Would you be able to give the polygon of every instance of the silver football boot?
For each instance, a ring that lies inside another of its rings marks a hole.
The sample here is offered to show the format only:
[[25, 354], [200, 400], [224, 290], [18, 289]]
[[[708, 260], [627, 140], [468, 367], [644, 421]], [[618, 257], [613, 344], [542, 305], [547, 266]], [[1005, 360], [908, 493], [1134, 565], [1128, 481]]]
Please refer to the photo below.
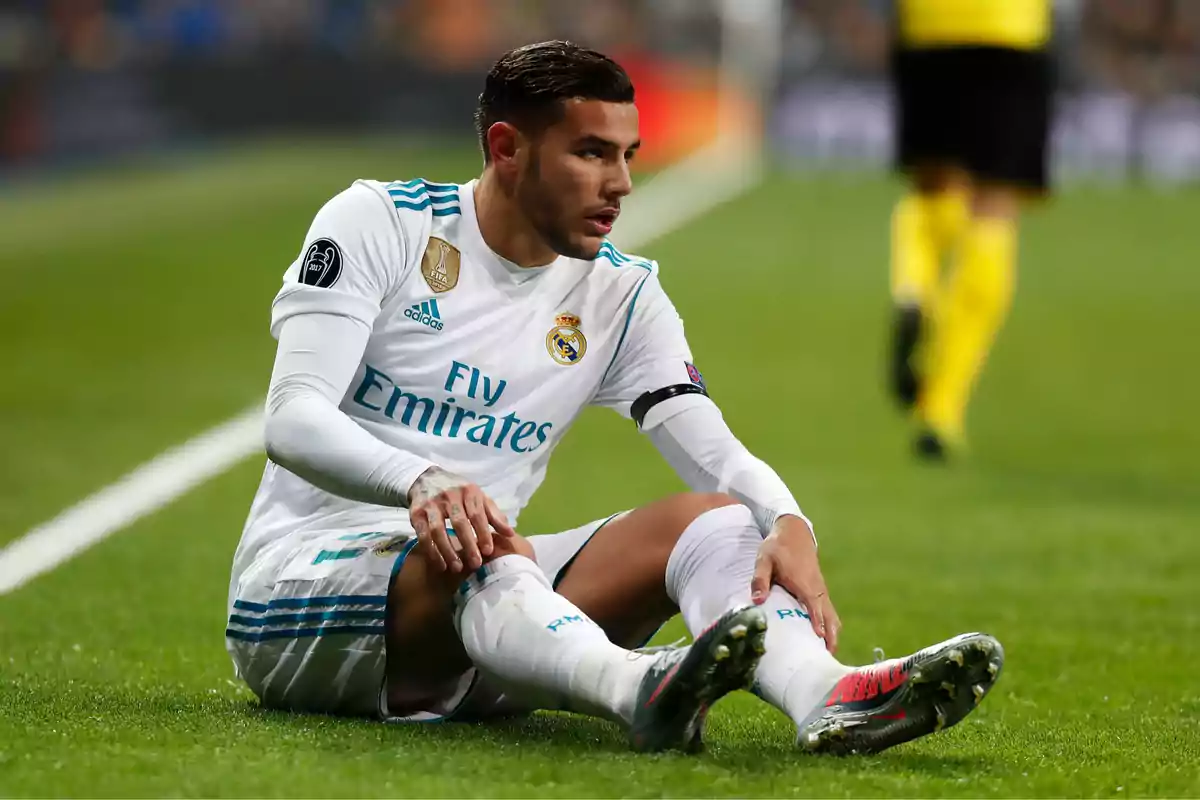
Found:
[[767, 621], [764, 611], [755, 606], [745, 606], [727, 612], [695, 640], [690, 646], [663, 649], [641, 682], [628, 738], [634, 750], [646, 752], [674, 749], [695, 752], [703, 748], [702, 735], [708, 711], [712, 704], [728, 693], [751, 686], [760, 657], [764, 653]]
[[841, 755], [874, 753], [950, 727], [965, 718], [984, 698], [996, 682], [1004, 662], [1004, 649], [996, 639], [983, 633], [967, 633], [927, 648], [904, 658], [884, 661], [857, 669], [843, 677], [799, 727], [798, 744], [808, 751]]

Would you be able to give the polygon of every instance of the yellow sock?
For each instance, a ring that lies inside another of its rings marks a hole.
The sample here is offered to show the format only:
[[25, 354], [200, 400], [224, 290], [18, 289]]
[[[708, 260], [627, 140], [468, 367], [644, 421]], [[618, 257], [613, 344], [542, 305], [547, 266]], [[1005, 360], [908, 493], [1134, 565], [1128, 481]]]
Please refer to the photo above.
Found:
[[891, 230], [891, 286], [893, 301], [898, 305], [914, 305], [928, 309], [936, 294], [942, 261], [953, 252], [967, 220], [968, 212], [965, 192], [947, 191], [933, 194], [909, 193], [898, 202], [893, 210]]
[[891, 289], [893, 301], [898, 305], [914, 305], [925, 307], [933, 294], [937, 283], [941, 256], [937, 232], [934, 196], [910, 193], [899, 200], [893, 210], [891, 222]]
[[1014, 287], [1017, 233], [1015, 220], [982, 218], [970, 221], [963, 232], [957, 263], [945, 289], [936, 300], [932, 316], [933, 329], [925, 353], [925, 379], [917, 409], [919, 420], [952, 443], [962, 440], [966, 406], [973, 386], [1010, 305]]

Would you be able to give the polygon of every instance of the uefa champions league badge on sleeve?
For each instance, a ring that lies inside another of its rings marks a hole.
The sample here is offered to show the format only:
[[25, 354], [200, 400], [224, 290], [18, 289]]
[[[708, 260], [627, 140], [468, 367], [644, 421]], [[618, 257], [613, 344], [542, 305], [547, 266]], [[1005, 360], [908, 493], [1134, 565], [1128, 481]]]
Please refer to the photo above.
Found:
[[312, 242], [305, 252], [300, 271], [299, 279], [302, 284], [319, 288], [330, 288], [340, 276], [342, 265], [342, 255], [337, 244], [330, 239], [321, 238]]
[[690, 380], [692, 383], [703, 390], [707, 391], [707, 388], [703, 378], [699, 370], [690, 362], [685, 362], [686, 369]]

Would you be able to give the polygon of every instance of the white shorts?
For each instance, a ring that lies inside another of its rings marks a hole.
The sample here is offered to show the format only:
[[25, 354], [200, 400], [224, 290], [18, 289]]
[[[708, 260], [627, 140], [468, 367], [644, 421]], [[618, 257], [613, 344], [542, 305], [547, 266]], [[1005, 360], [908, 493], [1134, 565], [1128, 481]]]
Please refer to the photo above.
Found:
[[[327, 531], [283, 538], [265, 547], [238, 579], [226, 631], [226, 644], [237, 673], [268, 708], [392, 719], [387, 710], [385, 633], [388, 589], [417, 540], [407, 533]], [[541, 569], [556, 588], [572, 561], [596, 532], [616, 515], [556, 534], [529, 537]], [[449, 717], [463, 704], [477, 680], [474, 670], [460, 678], [456, 689], [430, 710], [404, 719], [433, 720]]]

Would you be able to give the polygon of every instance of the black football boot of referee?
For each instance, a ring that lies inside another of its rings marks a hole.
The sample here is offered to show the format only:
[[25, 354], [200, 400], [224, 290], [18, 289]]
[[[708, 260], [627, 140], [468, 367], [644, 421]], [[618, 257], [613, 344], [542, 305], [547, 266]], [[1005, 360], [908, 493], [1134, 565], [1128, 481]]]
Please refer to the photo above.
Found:
[[902, 409], [911, 409], [916, 403], [920, 388], [919, 376], [913, 363], [915, 353], [921, 337], [923, 324], [923, 316], [919, 307], [910, 305], [896, 306], [893, 320], [892, 341], [892, 358], [890, 374], [890, 387], [895, 399]]

